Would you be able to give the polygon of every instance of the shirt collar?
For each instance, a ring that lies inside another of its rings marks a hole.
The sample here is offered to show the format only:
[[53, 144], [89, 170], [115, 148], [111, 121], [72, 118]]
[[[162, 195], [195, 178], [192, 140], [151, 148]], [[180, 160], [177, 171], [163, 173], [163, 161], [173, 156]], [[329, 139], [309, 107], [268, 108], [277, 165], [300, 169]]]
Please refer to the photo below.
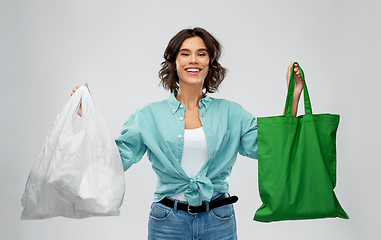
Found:
[[[183, 104], [176, 99], [177, 91], [174, 91], [169, 97], [167, 100], [167, 102], [169, 105], [171, 109], [173, 114], [177, 112], [181, 106], [184, 107]], [[202, 98], [199, 102], [200, 108], [201, 108], [205, 107], [206, 111], [208, 109], [212, 102], [212, 98], [207, 95], [204, 92], [204, 98]]]

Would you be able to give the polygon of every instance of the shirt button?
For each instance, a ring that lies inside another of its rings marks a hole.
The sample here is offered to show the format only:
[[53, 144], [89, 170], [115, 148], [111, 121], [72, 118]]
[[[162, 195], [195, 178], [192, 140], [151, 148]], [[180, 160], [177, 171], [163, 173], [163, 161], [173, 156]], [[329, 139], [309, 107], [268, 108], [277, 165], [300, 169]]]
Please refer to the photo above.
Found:
[[183, 120], [183, 117], [178, 118], [181, 120]]
[[178, 135], [178, 138], [181, 138], [182, 136], [183, 135]]
[[183, 108], [183, 105], [180, 105], [180, 108]]
[[177, 111], [175, 110], [177, 109], [173, 109], [173, 112]]

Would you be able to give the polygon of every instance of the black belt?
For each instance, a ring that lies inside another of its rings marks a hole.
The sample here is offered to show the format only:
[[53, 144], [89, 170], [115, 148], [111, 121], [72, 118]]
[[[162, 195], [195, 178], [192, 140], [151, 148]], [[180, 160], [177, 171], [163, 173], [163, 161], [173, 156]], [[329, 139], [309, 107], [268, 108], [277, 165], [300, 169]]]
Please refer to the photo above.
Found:
[[[229, 196], [226, 192], [219, 197], [209, 202], [209, 209], [211, 209], [230, 204], [234, 203], [238, 201], [238, 197], [236, 196]], [[205, 202], [201, 203], [203, 204], [199, 206], [193, 206], [179, 202], [177, 204], [177, 209], [179, 210], [186, 211], [190, 214], [196, 214], [207, 211], [207, 207]], [[175, 201], [168, 198], [164, 198], [159, 202], [166, 206], [172, 208], [174, 208], [175, 204]]]

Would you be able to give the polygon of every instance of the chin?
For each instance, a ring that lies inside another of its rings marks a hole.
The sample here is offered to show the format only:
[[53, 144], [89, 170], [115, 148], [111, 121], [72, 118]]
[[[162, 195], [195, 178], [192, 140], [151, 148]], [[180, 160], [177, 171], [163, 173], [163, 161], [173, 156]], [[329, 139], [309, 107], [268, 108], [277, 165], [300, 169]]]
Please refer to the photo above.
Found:
[[181, 85], [181, 82], [186, 85], [192, 85], [197, 86], [202, 85], [202, 87], [204, 83], [204, 79], [200, 80], [201, 79], [188, 79], [184, 80], [179, 80], [179, 84]]

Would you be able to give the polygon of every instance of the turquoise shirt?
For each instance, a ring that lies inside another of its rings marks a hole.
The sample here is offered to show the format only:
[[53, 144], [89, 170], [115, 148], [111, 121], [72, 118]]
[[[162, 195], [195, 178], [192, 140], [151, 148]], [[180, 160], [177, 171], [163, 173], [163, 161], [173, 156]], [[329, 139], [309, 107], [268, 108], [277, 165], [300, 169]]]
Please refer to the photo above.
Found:
[[226, 178], [230, 175], [238, 153], [251, 158], [257, 159], [258, 142], [257, 135], [257, 125], [256, 120], [253, 116], [237, 103], [222, 99], [213, 98], [206, 95], [199, 102], [199, 116], [205, 134], [209, 155], [207, 160], [195, 177], [188, 177], [180, 165], [183, 151], [185, 126], [184, 120], [185, 106], [175, 98], [177, 92], [173, 92], [167, 100], [152, 103], [135, 111], [128, 119], [122, 128], [121, 135], [116, 141], [121, 157], [125, 171], [133, 164], [138, 162], [146, 152], [148, 157], [157, 176], [157, 184], [153, 202], [158, 202], [167, 196], [185, 191], [185, 197], [190, 205], [195, 206], [201, 205], [203, 199], [198, 190], [199, 188], [206, 201], [210, 202], [213, 192], [228, 193], [229, 187]]

